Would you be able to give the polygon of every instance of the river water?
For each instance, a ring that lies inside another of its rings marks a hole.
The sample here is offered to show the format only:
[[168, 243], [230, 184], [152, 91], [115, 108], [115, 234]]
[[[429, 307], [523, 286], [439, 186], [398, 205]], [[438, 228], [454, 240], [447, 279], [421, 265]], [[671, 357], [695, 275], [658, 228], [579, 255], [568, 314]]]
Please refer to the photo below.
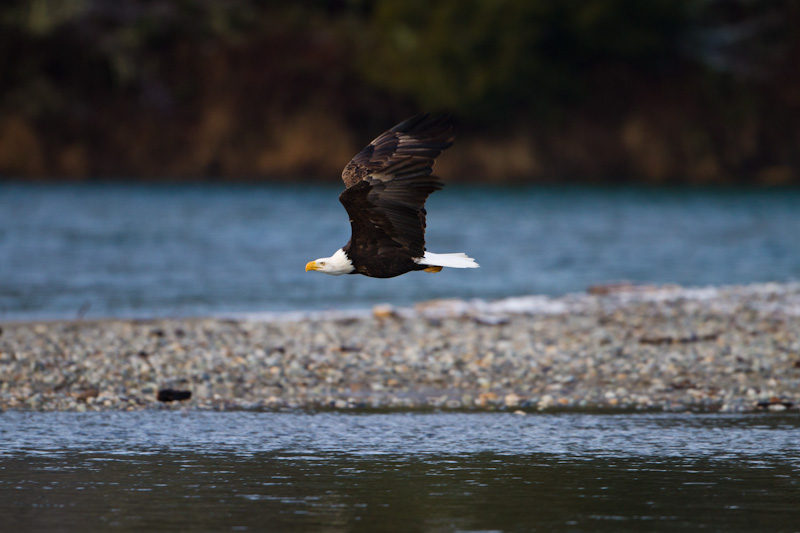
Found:
[[[183, 412], [166, 409], [129, 413], [0, 413], [0, 529], [11, 531], [638, 531], [800, 531], [800, 418], [788, 415], [591, 414], [429, 413]], [[416, 273], [389, 280], [304, 273], [306, 261], [330, 254], [349, 239], [349, 227], [335, 187], [93, 184], [53, 185], [0, 184], [0, 321], [44, 318], [185, 316], [364, 308], [380, 302], [401, 306], [432, 298], [492, 299], [527, 294], [560, 295], [613, 279], [698, 286], [800, 279], [800, 191], [747, 190], [447, 187], [429, 200], [428, 248], [436, 252], [465, 251], [481, 262], [481, 269], [428, 274]]]
[[774, 415], [603, 414], [404, 413], [385, 414], [210, 412], [157, 411], [141, 413], [8, 413], [0, 414], [0, 514], [6, 531], [189, 531], [665, 531], [688, 530], [733, 531], [797, 531], [800, 520], [800, 418]]
[[332, 277], [303, 270], [309, 260], [330, 255], [350, 238], [347, 216], [337, 199], [340, 186], [85, 184], [53, 185], [0, 184], [0, 321], [36, 318], [151, 317], [365, 308], [381, 302], [401, 306], [432, 298], [491, 299], [528, 294], [558, 295], [584, 290], [592, 284], [620, 280], [700, 286], [800, 279], [800, 247], [796, 236], [800, 223], [800, 190], [756, 189], [682, 189], [498, 187], [449, 186], [431, 196], [428, 205], [428, 248], [435, 252], [467, 252], [481, 264], [481, 269], [447, 270], [439, 274], [414, 273], [385, 281], [355, 276]]

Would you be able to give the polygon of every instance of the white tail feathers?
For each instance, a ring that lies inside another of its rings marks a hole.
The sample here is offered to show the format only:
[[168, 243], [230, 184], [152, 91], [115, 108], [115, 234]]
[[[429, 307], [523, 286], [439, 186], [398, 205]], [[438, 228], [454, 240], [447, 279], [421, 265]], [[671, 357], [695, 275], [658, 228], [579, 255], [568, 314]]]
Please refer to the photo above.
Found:
[[464, 253], [452, 253], [438, 254], [426, 251], [423, 257], [415, 260], [417, 263], [423, 265], [457, 268], [475, 268], [479, 267], [475, 260], [469, 257]]

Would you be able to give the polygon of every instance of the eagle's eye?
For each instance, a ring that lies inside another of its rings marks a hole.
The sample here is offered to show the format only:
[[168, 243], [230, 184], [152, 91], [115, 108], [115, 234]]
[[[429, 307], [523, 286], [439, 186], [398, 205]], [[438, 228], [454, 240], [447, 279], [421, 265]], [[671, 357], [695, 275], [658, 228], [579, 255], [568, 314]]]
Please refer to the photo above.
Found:
[[321, 266], [325, 266], [326, 263], [324, 261], [320, 261], [319, 264]]

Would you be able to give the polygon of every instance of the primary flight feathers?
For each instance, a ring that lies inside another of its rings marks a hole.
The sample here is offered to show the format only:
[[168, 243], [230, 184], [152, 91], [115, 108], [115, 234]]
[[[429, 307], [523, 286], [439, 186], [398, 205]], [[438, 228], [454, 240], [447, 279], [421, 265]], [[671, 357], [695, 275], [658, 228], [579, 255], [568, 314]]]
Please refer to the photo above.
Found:
[[474, 268], [479, 265], [463, 253], [435, 254], [425, 251], [425, 201], [431, 193], [442, 188], [444, 184], [438, 177], [432, 175], [432, 168], [436, 157], [453, 144], [452, 124], [446, 115], [432, 118], [425, 114], [420, 114], [398, 124], [375, 139], [348, 163], [341, 174], [347, 188], [339, 197], [350, 218], [352, 233], [350, 241], [330, 257], [308, 262], [306, 270], [315, 270], [331, 274], [361, 274], [373, 277], [388, 278], [416, 270], [439, 272], [443, 267]]

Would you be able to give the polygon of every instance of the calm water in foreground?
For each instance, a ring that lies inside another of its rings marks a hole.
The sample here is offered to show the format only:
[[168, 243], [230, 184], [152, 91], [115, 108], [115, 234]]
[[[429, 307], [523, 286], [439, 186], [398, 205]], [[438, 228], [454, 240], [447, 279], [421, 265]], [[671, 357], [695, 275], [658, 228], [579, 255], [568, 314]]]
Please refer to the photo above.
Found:
[[91, 184], [48, 186], [0, 183], [0, 320], [121, 316], [147, 317], [358, 308], [384, 303], [402, 306], [431, 298], [492, 299], [529, 294], [562, 295], [600, 282], [618, 280], [698, 286], [800, 279], [800, 247], [796, 236], [800, 223], [800, 190], [682, 190], [610, 188], [472, 187], [449, 186], [432, 196], [428, 204], [428, 248], [435, 252], [465, 251], [475, 257], [482, 268], [433, 274], [415, 273], [384, 281], [355, 276], [332, 277], [303, 271], [307, 261], [330, 254], [349, 240], [347, 214], [337, 200], [341, 187]]
[[208, 413], [163, 411], [136, 413], [0, 413], [0, 517], [7, 531], [117, 530], [320, 531], [644, 531], [704, 530], [717, 531], [797, 531], [800, 525], [800, 418], [779, 416], [563, 414], [559, 415], [467, 414]]

